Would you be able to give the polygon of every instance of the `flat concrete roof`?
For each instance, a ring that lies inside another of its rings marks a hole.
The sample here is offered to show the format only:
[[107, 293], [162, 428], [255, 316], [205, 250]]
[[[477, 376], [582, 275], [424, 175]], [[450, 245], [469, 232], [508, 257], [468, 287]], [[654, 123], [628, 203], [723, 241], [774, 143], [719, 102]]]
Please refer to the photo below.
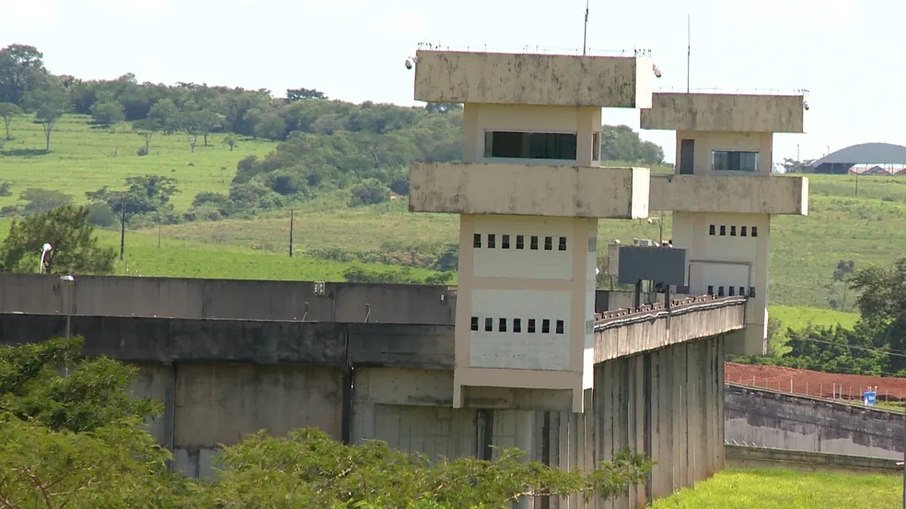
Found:
[[642, 109], [640, 125], [642, 129], [661, 129], [681, 131], [743, 132], [765, 132], [804, 133], [804, 96], [798, 95], [720, 94], [698, 93], [654, 93], [652, 99], [652, 108]]
[[635, 108], [651, 107], [652, 62], [648, 56], [586, 56], [418, 50], [415, 71], [415, 99], [428, 102], [477, 103]]

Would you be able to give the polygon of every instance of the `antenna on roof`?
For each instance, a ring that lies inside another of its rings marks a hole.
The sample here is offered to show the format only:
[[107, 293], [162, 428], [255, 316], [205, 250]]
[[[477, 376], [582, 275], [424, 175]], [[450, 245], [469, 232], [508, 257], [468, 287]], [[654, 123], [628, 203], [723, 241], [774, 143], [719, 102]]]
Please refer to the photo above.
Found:
[[691, 57], [691, 14], [687, 14], [687, 94], [690, 93], [690, 79]]
[[582, 55], [585, 56], [586, 54], [587, 42], [587, 30], [589, 15], [589, 1], [591, 0], [586, 0], [586, 6], [584, 18], [584, 22], [583, 41]]

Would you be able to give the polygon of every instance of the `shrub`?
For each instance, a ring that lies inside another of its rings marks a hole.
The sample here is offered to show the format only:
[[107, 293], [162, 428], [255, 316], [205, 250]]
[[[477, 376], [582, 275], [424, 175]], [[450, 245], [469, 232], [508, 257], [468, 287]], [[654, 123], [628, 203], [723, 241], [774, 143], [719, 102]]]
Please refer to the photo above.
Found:
[[101, 227], [107, 227], [111, 226], [117, 222], [117, 218], [112, 208], [107, 203], [101, 202], [95, 202], [90, 205], [87, 220], [89, 224]]
[[354, 207], [358, 206], [376, 204], [389, 200], [390, 194], [389, 190], [386, 185], [374, 178], [368, 178], [354, 185], [351, 190], [350, 206]]

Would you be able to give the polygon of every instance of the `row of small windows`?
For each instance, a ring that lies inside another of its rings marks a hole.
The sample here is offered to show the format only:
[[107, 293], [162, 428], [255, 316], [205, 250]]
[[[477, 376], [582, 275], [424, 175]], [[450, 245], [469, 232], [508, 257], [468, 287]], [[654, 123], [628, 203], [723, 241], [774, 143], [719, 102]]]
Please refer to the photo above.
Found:
[[[519, 318], [508, 319], [506, 318], [497, 318], [495, 331], [495, 319], [490, 317], [485, 317], [482, 324], [480, 318], [476, 316], [471, 316], [471, 331], [478, 331], [482, 329], [486, 332], [504, 332], [523, 333], [523, 319]], [[534, 333], [538, 332], [537, 327], [539, 320], [531, 318], [526, 320], [525, 333]], [[551, 319], [540, 319], [540, 333], [545, 334], [551, 334]], [[554, 330], [556, 334], [564, 334], [564, 320], [554, 320]]]
[[727, 286], [725, 291], [725, 286], [717, 286], [717, 292], [715, 295], [715, 286], [709, 284], [707, 292], [710, 295], [719, 297], [730, 296], [746, 296], [753, 298], [755, 297], [755, 287], [750, 287], [747, 295], [746, 293], [746, 289], [743, 285], [738, 287], [738, 294], [737, 291], [737, 287], [731, 286]]
[[[500, 249], [511, 249], [511, 241], [515, 236], [515, 249], [520, 250], [526, 249], [526, 235], [520, 235], [512, 236], [509, 234], [502, 234], [500, 237]], [[533, 250], [539, 250], [539, 242], [542, 237], [533, 235], [528, 237], [528, 249]], [[497, 234], [486, 234], [486, 247], [490, 249], [497, 248]], [[553, 250], [554, 237], [546, 235], [543, 239], [543, 249], [547, 251]], [[473, 236], [473, 248], [482, 248], [483, 235], [476, 232]], [[558, 251], [567, 251], [567, 237], [561, 236], [558, 243]]]
[[[737, 231], [741, 237], [745, 237], [749, 236], [754, 237], [758, 237], [758, 226], [752, 226], [750, 227], [744, 226], [729, 225], [729, 236], [737, 236]], [[709, 235], [713, 236], [718, 235], [718, 226], [713, 224], [709, 225]], [[719, 236], [727, 236], [728, 230], [728, 225], [719, 225]]]

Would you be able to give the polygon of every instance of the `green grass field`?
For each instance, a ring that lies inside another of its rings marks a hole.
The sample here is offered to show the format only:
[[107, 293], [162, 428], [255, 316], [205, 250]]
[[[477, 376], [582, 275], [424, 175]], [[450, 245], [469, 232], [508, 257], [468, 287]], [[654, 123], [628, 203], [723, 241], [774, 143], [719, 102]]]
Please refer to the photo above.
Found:
[[784, 327], [789, 327], [795, 329], [799, 329], [804, 328], [810, 325], [826, 327], [833, 326], [838, 324], [850, 329], [860, 317], [858, 313], [843, 312], [826, 308], [800, 307], [781, 305], [771, 305], [769, 311], [770, 317], [778, 319], [782, 322]]
[[22, 190], [32, 187], [58, 190], [70, 195], [77, 203], [86, 201], [85, 192], [96, 190], [106, 185], [112, 188], [124, 188], [126, 176], [158, 174], [176, 178], [179, 191], [172, 200], [178, 211], [188, 207], [196, 194], [202, 191], [227, 191], [238, 161], [249, 154], [265, 155], [277, 145], [273, 142], [248, 139], [239, 139], [239, 146], [232, 151], [222, 143], [223, 135], [217, 134], [209, 136], [209, 146], [203, 146], [200, 138], [193, 154], [184, 134], [154, 134], [150, 144], [150, 156], [139, 157], [136, 152], [145, 142], [124, 123], [112, 129], [89, 127], [87, 116], [68, 115], [63, 117], [52, 132], [50, 154], [36, 154], [28, 151], [42, 152], [45, 144], [42, 126], [31, 122], [29, 117], [21, 116], [14, 119], [11, 126], [12, 140], [6, 141], [0, 152], [0, 178], [13, 182], [12, 196], [0, 198], [0, 207], [16, 203]]
[[797, 471], [773, 469], [742, 470], [727, 469], [693, 488], [684, 489], [670, 497], [654, 502], [652, 509], [822, 509], [889, 508], [900, 507], [902, 500], [902, 475], [863, 474], [830, 472], [805, 473]]
[[[906, 237], [906, 180], [892, 177], [810, 176], [810, 216], [778, 216], [773, 223], [770, 270], [772, 313], [789, 325], [852, 323], [856, 315], [828, 311], [830, 299], [841, 301], [842, 287], [829, 284], [838, 259], [855, 259], [857, 269], [871, 263], [888, 263], [901, 254]], [[222, 135], [211, 135], [209, 148], [199, 145], [192, 154], [184, 135], [154, 135], [149, 157], [135, 155], [143, 140], [122, 124], [114, 130], [91, 128], [85, 116], [66, 116], [53, 133], [51, 154], [29, 155], [23, 151], [43, 149], [42, 127], [21, 116], [11, 126], [15, 139], [7, 142], [0, 154], [0, 179], [13, 182], [13, 196], [0, 198], [0, 207], [15, 203], [21, 190], [30, 187], [57, 189], [72, 195], [77, 202], [85, 202], [84, 192], [105, 186], [122, 187], [125, 176], [154, 173], [175, 177], [180, 191], [172, 200], [178, 212], [186, 209], [196, 193], [204, 190], [227, 191], [237, 162], [248, 154], [264, 155], [275, 147], [275, 143], [244, 139], [233, 153], [222, 142]], [[231, 277], [283, 277], [289, 230], [289, 210], [273, 211], [254, 220], [187, 223], [162, 227], [162, 249], [156, 249], [158, 229], [130, 232], [127, 250], [130, 268], [149, 275]], [[458, 221], [454, 215], [409, 213], [405, 198], [375, 206], [350, 209], [346, 205], [347, 194], [340, 190], [296, 207], [294, 237], [298, 258], [291, 261], [298, 268], [309, 251], [331, 249], [359, 252], [378, 251], [385, 242], [419, 244], [427, 249], [456, 241]], [[599, 248], [601, 255], [612, 238], [629, 244], [634, 237], [658, 239], [658, 226], [643, 220], [603, 220], [599, 222]], [[670, 238], [671, 217], [664, 215], [664, 238]], [[118, 246], [117, 235], [102, 233], [104, 241]], [[854, 311], [851, 294], [846, 298], [847, 310]]]

